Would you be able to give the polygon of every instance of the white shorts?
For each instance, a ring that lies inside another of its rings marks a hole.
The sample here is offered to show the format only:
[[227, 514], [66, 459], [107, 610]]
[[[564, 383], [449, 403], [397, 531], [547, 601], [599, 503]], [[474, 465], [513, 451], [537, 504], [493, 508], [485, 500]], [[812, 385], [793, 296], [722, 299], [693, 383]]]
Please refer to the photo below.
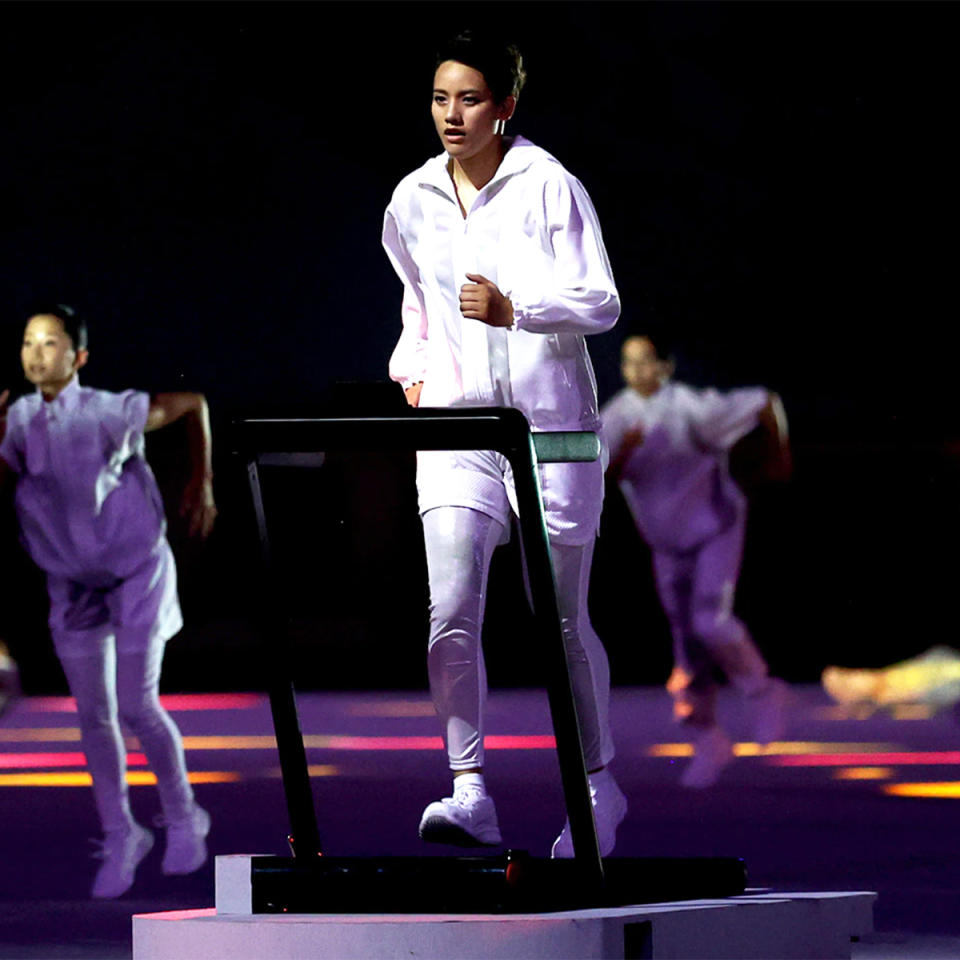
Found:
[[[422, 451], [418, 453], [417, 481], [420, 514], [439, 506], [463, 506], [477, 510], [498, 521], [509, 531], [511, 513], [518, 514], [516, 494], [512, 467], [504, 456], [492, 451]], [[598, 531], [604, 493], [604, 467], [601, 461], [582, 463], [559, 463], [539, 464], [538, 470], [548, 533], [551, 541], [571, 546], [584, 544], [593, 540]]]
[[122, 579], [107, 575], [99, 576], [94, 572], [79, 574], [74, 578], [48, 574], [47, 583], [50, 602], [49, 624], [56, 652], [61, 657], [79, 657], [95, 653], [108, 638], [115, 637], [118, 652], [144, 652], [155, 642], [165, 642], [182, 628], [183, 622], [177, 594], [176, 569], [172, 551], [164, 539], [130, 575]]

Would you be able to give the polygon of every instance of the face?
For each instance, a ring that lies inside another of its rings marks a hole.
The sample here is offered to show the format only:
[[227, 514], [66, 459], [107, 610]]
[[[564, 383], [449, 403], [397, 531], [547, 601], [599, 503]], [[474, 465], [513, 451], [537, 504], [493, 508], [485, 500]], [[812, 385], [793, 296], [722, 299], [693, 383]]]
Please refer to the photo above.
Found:
[[499, 136], [495, 131], [496, 121], [511, 119], [516, 101], [512, 95], [497, 105], [482, 73], [471, 67], [456, 61], [444, 61], [435, 72], [432, 111], [433, 120], [445, 150], [454, 160], [467, 160], [499, 150]]
[[672, 373], [672, 364], [659, 358], [652, 342], [647, 337], [631, 337], [626, 340], [623, 346], [621, 360], [621, 371], [623, 379], [627, 386], [644, 396], [652, 396]]
[[77, 351], [58, 318], [51, 315], [37, 315], [29, 319], [25, 329], [21, 355], [24, 372], [28, 381], [38, 387], [49, 400], [55, 397], [67, 384], [78, 369], [86, 363], [88, 352], [84, 349]]

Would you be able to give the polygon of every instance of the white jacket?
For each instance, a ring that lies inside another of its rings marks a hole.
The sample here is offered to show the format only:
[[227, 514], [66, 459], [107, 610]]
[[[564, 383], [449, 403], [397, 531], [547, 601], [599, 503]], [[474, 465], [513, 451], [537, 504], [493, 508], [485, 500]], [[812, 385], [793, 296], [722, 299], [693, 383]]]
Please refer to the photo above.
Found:
[[[406, 387], [422, 380], [421, 406], [509, 406], [521, 409], [535, 430], [594, 429], [599, 425], [595, 378], [583, 337], [611, 329], [619, 316], [619, 300], [593, 205], [583, 187], [550, 154], [521, 137], [515, 137], [493, 179], [479, 193], [467, 217], [463, 218], [443, 153], [400, 181], [384, 217], [383, 244], [404, 286], [401, 335], [390, 361], [390, 377]], [[514, 306], [514, 327], [496, 328], [461, 316], [458, 294], [469, 273], [479, 273], [495, 284]]]

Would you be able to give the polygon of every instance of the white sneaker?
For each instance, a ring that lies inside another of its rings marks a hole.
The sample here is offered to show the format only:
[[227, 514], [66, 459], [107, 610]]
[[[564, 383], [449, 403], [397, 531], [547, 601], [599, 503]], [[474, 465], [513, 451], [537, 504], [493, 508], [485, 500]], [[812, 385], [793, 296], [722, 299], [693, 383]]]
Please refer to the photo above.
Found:
[[[590, 793], [600, 854], [605, 857], [612, 853], [616, 840], [616, 830], [625, 817], [627, 809], [627, 800], [609, 771], [605, 769], [589, 776]], [[552, 847], [551, 858], [570, 858], [574, 856], [573, 844], [568, 820]]]
[[711, 786], [717, 781], [723, 769], [733, 758], [733, 745], [726, 733], [719, 726], [712, 726], [703, 729], [694, 736], [694, 756], [683, 772], [680, 781], [683, 786], [701, 789]]
[[132, 830], [111, 831], [106, 834], [101, 844], [101, 850], [93, 855], [103, 860], [94, 881], [90, 895], [95, 898], [116, 898], [125, 893], [133, 884], [137, 867], [153, 847], [154, 837], [152, 832], [135, 823]]
[[429, 804], [424, 811], [418, 828], [421, 840], [463, 846], [496, 845], [501, 843], [501, 834], [498, 826], [496, 812], [493, 800], [479, 789], [469, 787], [454, 792], [454, 796]]
[[164, 875], [184, 875], [194, 872], [206, 862], [208, 854], [206, 840], [211, 824], [211, 818], [208, 812], [195, 804], [192, 813], [184, 819], [168, 823], [166, 831], [166, 846], [161, 868]]

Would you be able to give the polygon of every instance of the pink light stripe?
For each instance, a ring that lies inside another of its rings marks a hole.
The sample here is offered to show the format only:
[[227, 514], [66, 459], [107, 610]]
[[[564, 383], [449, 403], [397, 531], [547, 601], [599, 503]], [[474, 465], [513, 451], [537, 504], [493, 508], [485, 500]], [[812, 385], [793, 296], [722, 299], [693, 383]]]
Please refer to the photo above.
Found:
[[869, 766], [910, 765], [960, 765], [960, 751], [942, 751], [940, 752], [897, 752], [855, 753], [824, 755], [805, 755], [769, 757], [764, 759], [770, 765], [785, 767]]
[[[247, 709], [259, 706], [267, 700], [263, 694], [237, 693], [221, 693], [219, 694], [175, 694], [161, 695], [160, 701], [167, 710], [179, 711]], [[75, 700], [71, 697], [25, 697], [25, 704], [31, 712], [52, 713], [65, 713], [76, 712]]]
[[[382, 750], [387, 751], [404, 750], [415, 751], [443, 749], [443, 740], [437, 736], [332, 736], [324, 738], [323, 749], [354, 751]], [[556, 745], [553, 735], [492, 735], [485, 738], [485, 749], [496, 750], [553, 749]]]
[[[80, 767], [86, 766], [86, 758], [82, 752], [71, 752], [49, 753], [37, 752], [33, 753], [6, 753], [0, 754], [0, 769], [26, 769], [49, 768]], [[127, 753], [127, 766], [144, 766], [148, 763], [144, 753]]]

